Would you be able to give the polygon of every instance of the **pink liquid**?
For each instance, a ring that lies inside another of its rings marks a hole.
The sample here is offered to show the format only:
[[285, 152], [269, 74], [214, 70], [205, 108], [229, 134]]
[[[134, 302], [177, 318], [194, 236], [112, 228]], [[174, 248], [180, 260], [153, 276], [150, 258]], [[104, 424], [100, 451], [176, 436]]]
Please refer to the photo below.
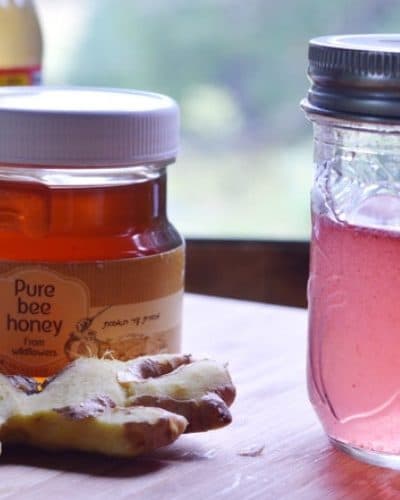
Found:
[[308, 381], [310, 398], [328, 435], [345, 444], [385, 453], [400, 454], [400, 233], [357, 227], [335, 222], [327, 217], [314, 214], [309, 291], [310, 325], [308, 372]]

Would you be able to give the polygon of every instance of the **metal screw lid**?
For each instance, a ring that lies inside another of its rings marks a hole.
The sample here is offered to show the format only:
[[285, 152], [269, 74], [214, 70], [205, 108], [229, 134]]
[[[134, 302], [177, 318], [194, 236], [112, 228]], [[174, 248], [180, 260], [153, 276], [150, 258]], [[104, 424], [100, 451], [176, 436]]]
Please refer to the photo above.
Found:
[[308, 74], [312, 84], [308, 94], [308, 98], [303, 100], [302, 106], [308, 112], [354, 119], [380, 121], [400, 121], [400, 34], [366, 34], [364, 35], [346, 35], [319, 37], [311, 40], [309, 46], [309, 63]]

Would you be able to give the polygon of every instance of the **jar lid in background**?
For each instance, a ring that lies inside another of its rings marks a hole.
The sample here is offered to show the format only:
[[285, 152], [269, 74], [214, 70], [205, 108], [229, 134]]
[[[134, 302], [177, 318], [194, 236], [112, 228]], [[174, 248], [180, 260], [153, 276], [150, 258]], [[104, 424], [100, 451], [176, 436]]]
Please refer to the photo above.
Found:
[[77, 167], [99, 167], [133, 165], [172, 160], [177, 156], [179, 138], [179, 110], [175, 101], [164, 95], [137, 91], [81, 87], [43, 87], [5, 87], [0, 89], [0, 163], [7, 164]]
[[395, 121], [400, 120], [400, 34], [366, 34], [364, 35], [346, 35], [319, 37], [311, 40], [309, 46], [309, 63], [308, 74], [312, 84], [307, 97], [302, 103], [303, 108], [308, 112], [355, 119], [385, 121]]

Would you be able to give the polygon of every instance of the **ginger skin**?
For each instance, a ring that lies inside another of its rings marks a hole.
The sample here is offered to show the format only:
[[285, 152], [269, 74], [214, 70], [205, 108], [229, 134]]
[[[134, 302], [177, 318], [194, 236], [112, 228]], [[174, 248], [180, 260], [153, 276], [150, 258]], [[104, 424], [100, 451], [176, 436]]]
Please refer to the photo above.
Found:
[[152, 356], [145, 356], [126, 362], [93, 358], [81, 358], [68, 365], [55, 376], [46, 380], [41, 390], [33, 381], [24, 377], [8, 377], [0, 374], [0, 441], [6, 446], [10, 443], [24, 443], [52, 450], [72, 449], [118, 456], [130, 457], [149, 452], [174, 441], [184, 432], [197, 432], [219, 428], [232, 422], [229, 407], [235, 396], [235, 390], [226, 367], [209, 360], [193, 360], [190, 355], [164, 354]]

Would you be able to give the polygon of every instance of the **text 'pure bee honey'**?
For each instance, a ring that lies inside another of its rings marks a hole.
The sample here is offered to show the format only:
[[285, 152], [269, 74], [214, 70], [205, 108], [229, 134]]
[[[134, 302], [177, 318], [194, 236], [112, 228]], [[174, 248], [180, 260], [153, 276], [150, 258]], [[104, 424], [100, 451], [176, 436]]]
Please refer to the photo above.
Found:
[[174, 161], [177, 152], [179, 129], [179, 115], [176, 103], [166, 96], [140, 92], [80, 88], [8, 87], [0, 91], [0, 372], [11, 374], [19, 373], [39, 377], [50, 375], [80, 356], [109, 357], [125, 360], [139, 355], [179, 351], [184, 268], [184, 247], [182, 238], [168, 220], [166, 213], [166, 166]]

